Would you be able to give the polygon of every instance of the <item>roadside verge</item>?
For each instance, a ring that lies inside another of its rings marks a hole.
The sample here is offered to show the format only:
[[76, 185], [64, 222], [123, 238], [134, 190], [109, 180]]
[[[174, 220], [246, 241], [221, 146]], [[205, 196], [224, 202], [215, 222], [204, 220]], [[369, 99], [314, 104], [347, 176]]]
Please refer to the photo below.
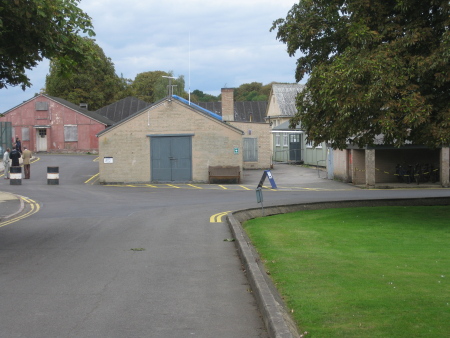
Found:
[[[276, 288], [267, 274], [258, 254], [244, 230], [241, 224], [247, 220], [263, 216], [260, 208], [253, 208], [233, 212], [227, 215], [227, 221], [234, 239], [240, 259], [245, 269], [246, 274], [265, 324], [267, 330], [271, 338], [297, 338], [302, 336], [298, 331], [295, 324], [291, 318], [281, 297]], [[436, 198], [390, 199], [323, 202], [310, 203], [265, 207], [264, 212], [266, 216], [294, 212], [302, 210], [315, 210], [335, 208], [367, 207], [386, 206], [429, 206], [450, 205], [450, 197], [440, 197]]]

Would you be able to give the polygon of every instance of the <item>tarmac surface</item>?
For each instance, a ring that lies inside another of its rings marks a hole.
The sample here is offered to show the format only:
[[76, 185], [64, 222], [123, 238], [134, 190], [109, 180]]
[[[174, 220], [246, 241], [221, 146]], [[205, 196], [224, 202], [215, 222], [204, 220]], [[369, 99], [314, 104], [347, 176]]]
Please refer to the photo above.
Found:
[[[337, 190], [360, 189], [350, 184], [349, 184], [326, 179], [326, 172], [322, 169], [316, 169], [306, 168], [298, 165], [278, 164], [270, 171], [277, 186], [277, 190], [309, 189], [320, 190]], [[24, 204], [20, 196], [7, 192], [0, 191], [0, 222], [8, 219], [21, 212], [24, 208]], [[261, 180], [265, 170], [258, 170], [245, 170], [241, 185], [253, 185]], [[269, 179], [265, 177], [264, 184], [264, 188], [272, 188]], [[3, 162], [0, 160], [0, 173], [3, 173], [4, 169]], [[6, 180], [3, 174], [0, 178]], [[258, 187], [254, 185], [254, 190]]]
[[[228, 221], [232, 232], [238, 244], [241, 260], [245, 262], [252, 287], [256, 293], [261, 294], [260, 299], [258, 300], [270, 337], [298, 337], [298, 333], [292, 328], [286, 315], [282, 309], [276, 294], [266, 277], [261, 275], [261, 269], [256, 266], [254, 254], [248, 246], [247, 238], [241, 231], [240, 222], [247, 217], [236, 215], [229, 215]], [[281, 191], [306, 190], [323, 191], [338, 191], [361, 190], [361, 188], [350, 184], [326, 179], [326, 172], [322, 169], [316, 169], [304, 167], [298, 165], [276, 164], [270, 172], [276, 185], [276, 190]], [[0, 191], [0, 223], [7, 220], [24, 211], [24, 202], [21, 196], [12, 193]], [[244, 186], [249, 189], [255, 189], [264, 176], [265, 170], [245, 170], [240, 185]], [[417, 188], [417, 185], [393, 184], [390, 188]], [[263, 185], [263, 189], [274, 189], [266, 176]], [[4, 170], [3, 164], [0, 160], [0, 175]], [[279, 213], [275, 209], [272, 214]], [[431, 187], [438, 188], [438, 184]], [[0, 179], [5, 179], [2, 174]], [[423, 185], [419, 188], [427, 187]], [[283, 323], [288, 322], [287, 326]]]

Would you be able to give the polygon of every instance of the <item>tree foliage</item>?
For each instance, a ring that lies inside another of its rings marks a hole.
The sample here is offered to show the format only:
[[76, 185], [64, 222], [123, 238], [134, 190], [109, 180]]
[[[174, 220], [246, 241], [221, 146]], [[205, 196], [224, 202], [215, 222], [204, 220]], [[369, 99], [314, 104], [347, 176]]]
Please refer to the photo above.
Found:
[[31, 85], [30, 81], [24, 72], [34, 67], [45, 58], [57, 58], [60, 63], [60, 71], [67, 73], [73, 71], [78, 65], [86, 61], [90, 56], [89, 50], [87, 49], [86, 40], [81, 38], [80, 34], [94, 36], [93, 28], [90, 17], [77, 6], [80, 0], [6, 0], [0, 2], [0, 89], [9, 86], [21, 85], [23, 90]]
[[196, 89], [191, 94], [191, 101], [196, 102], [213, 102], [220, 101], [219, 97], [205, 93], [203, 91]]
[[[153, 103], [167, 96], [168, 94], [168, 90], [169, 80], [167, 76], [173, 77], [173, 71], [166, 72], [162, 71], [149, 71], [137, 74], [131, 86], [132, 90], [134, 96], [146, 102]], [[178, 78], [172, 79], [171, 83], [173, 87], [173, 93], [184, 98], [188, 97], [185, 91], [185, 85], [184, 76], [179, 76]]]
[[102, 49], [92, 39], [84, 38], [88, 49], [94, 51], [95, 56], [79, 66], [75, 74], [65, 75], [61, 72], [62, 62], [57, 59], [51, 61], [50, 66], [50, 71], [46, 78], [46, 93], [50, 95], [62, 98], [76, 104], [83, 103], [88, 103], [89, 110], [96, 110], [114, 102], [122, 97], [117, 97], [121, 92], [126, 90], [128, 85], [127, 80], [120, 78], [116, 75], [114, 65], [110, 58], [106, 57]]
[[403, 145], [406, 141], [436, 147], [450, 144], [450, 6], [448, 0], [302, 0], [291, 8], [286, 18], [274, 21], [272, 30], [277, 29], [277, 38], [286, 44], [290, 57], [299, 52], [295, 80], [300, 81], [305, 75], [309, 75], [305, 90], [299, 94], [297, 101], [298, 113], [291, 121], [291, 126], [301, 122], [310, 140], [317, 144], [328, 140], [334, 148], [345, 148], [350, 141], [362, 147], [373, 144], [376, 136], [384, 135], [384, 144]]
[[272, 83], [265, 85], [261, 83], [257, 82], [253, 82], [251, 83], [245, 83], [236, 88], [234, 93], [235, 101], [267, 101], [270, 91]]

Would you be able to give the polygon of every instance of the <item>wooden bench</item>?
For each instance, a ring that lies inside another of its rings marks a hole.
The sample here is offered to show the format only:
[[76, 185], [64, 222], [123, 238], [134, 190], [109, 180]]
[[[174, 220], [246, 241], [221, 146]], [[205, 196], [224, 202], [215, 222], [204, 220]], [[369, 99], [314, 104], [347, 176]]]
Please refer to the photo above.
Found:
[[237, 182], [235, 183], [240, 183], [240, 167], [238, 166], [209, 166], [209, 183], [211, 184], [212, 181], [225, 181], [234, 180]]

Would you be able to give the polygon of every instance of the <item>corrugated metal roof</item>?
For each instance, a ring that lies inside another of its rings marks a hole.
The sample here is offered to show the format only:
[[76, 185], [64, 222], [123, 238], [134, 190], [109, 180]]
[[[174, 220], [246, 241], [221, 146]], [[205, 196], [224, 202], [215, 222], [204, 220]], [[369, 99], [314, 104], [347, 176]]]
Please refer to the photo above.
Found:
[[304, 89], [304, 85], [300, 84], [272, 84], [272, 93], [275, 97], [277, 103], [280, 109], [282, 116], [293, 116], [297, 113], [296, 104], [296, 98], [299, 92], [300, 92]]
[[99, 114], [106, 117], [115, 122], [118, 122], [131, 115], [151, 105], [151, 104], [139, 99], [135, 97], [128, 97], [101, 108], [95, 112]]
[[[239, 122], [265, 122], [265, 119], [268, 102], [266, 101], [238, 101], [234, 103], [234, 121]], [[196, 104], [221, 116], [222, 114], [222, 102], [199, 102]]]

